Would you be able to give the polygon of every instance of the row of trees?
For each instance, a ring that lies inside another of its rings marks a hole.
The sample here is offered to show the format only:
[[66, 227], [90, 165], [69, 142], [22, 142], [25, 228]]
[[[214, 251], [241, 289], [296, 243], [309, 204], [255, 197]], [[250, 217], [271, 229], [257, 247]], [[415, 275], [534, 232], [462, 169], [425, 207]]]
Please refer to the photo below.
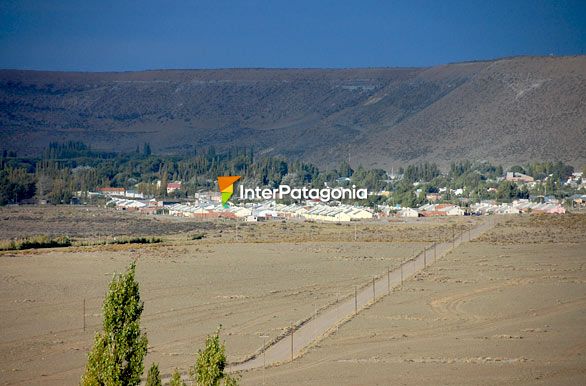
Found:
[[368, 170], [361, 167], [354, 171], [348, 163], [342, 163], [338, 169], [321, 171], [314, 165], [299, 160], [287, 161], [279, 157], [255, 156], [252, 148], [234, 148], [222, 153], [217, 152], [213, 147], [185, 156], [157, 156], [152, 154], [148, 143], [144, 145], [143, 150], [129, 153], [96, 152], [81, 142], [69, 142], [64, 144], [51, 143], [40, 158], [25, 158], [11, 157], [7, 154], [0, 158], [0, 181], [5, 181], [0, 198], [0, 204], [15, 203], [33, 197], [56, 204], [67, 203], [77, 191], [85, 192], [94, 190], [98, 187], [122, 187], [155, 196], [167, 196], [167, 183], [178, 180], [183, 182], [181, 190], [172, 194], [176, 197], [188, 197], [198, 191], [214, 189], [217, 176], [226, 175], [240, 175], [247, 184], [272, 187], [285, 183], [318, 187], [335, 185], [339, 177], [351, 177], [356, 185], [378, 191], [386, 185], [386, 172], [380, 169]]
[[[139, 284], [135, 278], [136, 263], [132, 262], [125, 274], [114, 277], [110, 284], [103, 306], [103, 330], [96, 334], [92, 350], [89, 354], [85, 370], [81, 380], [82, 386], [110, 386], [125, 385], [132, 386], [139, 385], [144, 369], [144, 359], [147, 353], [148, 340], [146, 334], [140, 329], [140, 320], [144, 307], [140, 297]], [[216, 386], [222, 384], [229, 386], [237, 385], [237, 380], [224, 372], [226, 364], [225, 346], [220, 340], [220, 328], [215, 333], [207, 338], [204, 349], [200, 349], [197, 354], [195, 364], [190, 370], [190, 375], [195, 384], [202, 386]], [[148, 372], [146, 384], [150, 386], [161, 386], [162, 382], [158, 364], [153, 363]], [[181, 386], [185, 384], [176, 368], [170, 381], [169, 386]]]
[[[4, 152], [0, 158], [0, 205], [20, 202], [34, 197], [54, 204], [68, 203], [75, 193], [91, 191], [99, 187], [122, 187], [158, 197], [167, 197], [167, 183], [178, 180], [182, 181], [182, 189], [171, 193], [174, 198], [189, 197], [200, 190], [214, 190], [217, 175], [241, 175], [243, 183], [252, 186], [275, 187], [282, 183], [295, 186], [308, 185], [314, 187], [333, 186], [349, 184], [345, 178], [352, 178], [350, 183], [373, 192], [384, 190], [392, 192], [390, 203], [409, 206], [425, 201], [425, 194], [437, 192], [440, 187], [452, 189], [465, 188], [471, 199], [523, 198], [527, 192], [496, 181], [505, 174], [503, 167], [484, 162], [474, 162], [468, 161], [452, 163], [448, 173], [442, 173], [436, 163], [423, 163], [411, 165], [399, 169], [400, 180], [391, 181], [383, 169], [368, 169], [358, 166], [355, 170], [344, 160], [338, 167], [327, 170], [320, 170], [314, 165], [299, 160], [288, 161], [278, 157], [257, 156], [252, 148], [233, 148], [220, 153], [212, 147], [181, 156], [154, 156], [148, 143], [134, 152], [126, 153], [98, 152], [79, 142], [69, 142], [64, 144], [51, 143], [40, 158], [18, 158], [15, 153]], [[560, 162], [544, 162], [513, 167], [509, 170], [531, 175], [538, 179], [546, 179], [532, 194], [542, 194], [541, 190], [553, 195], [562, 196], [567, 193], [562, 183], [573, 171], [573, 167]], [[372, 204], [385, 202], [385, 198], [373, 197], [368, 200]], [[422, 193], [416, 194], [417, 189], [422, 189]]]

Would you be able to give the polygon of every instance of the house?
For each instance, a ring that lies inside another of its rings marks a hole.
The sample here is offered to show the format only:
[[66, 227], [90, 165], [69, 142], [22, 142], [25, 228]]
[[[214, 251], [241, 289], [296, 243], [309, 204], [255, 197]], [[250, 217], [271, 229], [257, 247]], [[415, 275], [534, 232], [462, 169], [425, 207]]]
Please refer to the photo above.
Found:
[[177, 181], [175, 182], [169, 182], [167, 185], [167, 194], [173, 193], [173, 192], [177, 190], [181, 190], [182, 186], [182, 182], [181, 181]]
[[403, 208], [397, 212], [397, 215], [400, 217], [405, 217], [414, 218], [419, 217], [419, 213], [417, 210], [410, 208]]
[[103, 194], [110, 195], [115, 195], [124, 196], [126, 191], [125, 188], [121, 187], [100, 187], [102, 188], [97, 188], [97, 191]]
[[461, 208], [457, 206], [451, 206], [453, 207], [446, 208], [444, 211], [446, 215], [451, 216], [463, 216], [465, 215], [465, 211]]
[[507, 172], [505, 179], [505, 180], [513, 182], [517, 182], [526, 183], [534, 182], [534, 178], [530, 176], [521, 173], [515, 172]]
[[428, 204], [420, 207], [420, 214], [425, 217], [440, 216], [462, 216], [466, 213], [463, 209], [456, 205], [450, 204]]
[[426, 200], [433, 203], [441, 199], [441, 197], [442, 197], [440, 193], [430, 193], [426, 194]]

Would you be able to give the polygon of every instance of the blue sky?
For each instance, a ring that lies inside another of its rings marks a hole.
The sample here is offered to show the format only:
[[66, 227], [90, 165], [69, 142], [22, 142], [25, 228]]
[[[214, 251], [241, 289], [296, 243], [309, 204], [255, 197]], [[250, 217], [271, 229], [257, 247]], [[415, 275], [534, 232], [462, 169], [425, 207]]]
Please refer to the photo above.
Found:
[[586, 54], [586, 1], [501, 0], [431, 1], [344, 1], [296, 0], [186, 1], [110, 0], [94, 1], [24, 1], [0, 0], [0, 68], [96, 71], [120, 71], [167, 68], [298, 67], [367, 67], [426, 66], [468, 60], [479, 60], [518, 55], [567, 55]]

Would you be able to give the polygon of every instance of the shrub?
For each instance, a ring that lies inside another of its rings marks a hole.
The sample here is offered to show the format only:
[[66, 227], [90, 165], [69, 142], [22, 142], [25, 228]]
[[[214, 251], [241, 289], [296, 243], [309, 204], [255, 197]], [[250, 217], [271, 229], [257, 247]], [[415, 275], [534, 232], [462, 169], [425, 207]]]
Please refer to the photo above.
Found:
[[163, 240], [160, 238], [153, 237], [149, 238], [143, 237], [134, 237], [132, 238], [128, 238], [116, 239], [109, 241], [108, 240], [108, 244], [148, 244], [161, 243]]
[[146, 386], [162, 386], [161, 378], [160, 376], [160, 372], [157, 364], [153, 363], [149, 369], [146, 382]]
[[171, 386], [186, 386], [185, 382], [183, 381], [179, 372], [176, 368], [175, 370], [170, 381], [168, 385]]
[[38, 235], [36, 236], [28, 237], [23, 239], [6, 242], [0, 244], [0, 250], [23, 250], [30, 249], [47, 248], [68, 247], [72, 245], [70, 239], [66, 236], [50, 237], [46, 235]]

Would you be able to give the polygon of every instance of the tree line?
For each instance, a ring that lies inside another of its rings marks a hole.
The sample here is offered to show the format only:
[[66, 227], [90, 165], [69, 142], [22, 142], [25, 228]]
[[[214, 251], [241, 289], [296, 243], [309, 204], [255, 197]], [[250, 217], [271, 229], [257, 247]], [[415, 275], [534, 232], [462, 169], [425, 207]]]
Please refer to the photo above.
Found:
[[[317, 187], [355, 185], [373, 192], [388, 191], [391, 195], [369, 197], [367, 204], [374, 205], [383, 203], [406, 206], [415, 206], [425, 202], [427, 193], [437, 193], [440, 188], [449, 188], [446, 197], [448, 201], [457, 198], [449, 194], [452, 189], [466, 188], [467, 197], [473, 200], [490, 199], [510, 200], [516, 198], [526, 198], [530, 194], [549, 194], [561, 197], [570, 193], [563, 185], [563, 181], [574, 171], [573, 166], [559, 162], [538, 162], [514, 166], [508, 170], [529, 175], [545, 181], [532, 191], [506, 181], [498, 181], [505, 173], [504, 167], [486, 162], [461, 161], [452, 163], [448, 171], [443, 173], [437, 164], [427, 162], [409, 165], [398, 169], [399, 178], [392, 180], [384, 169], [368, 169], [361, 166], [354, 168], [346, 161], [342, 161], [337, 167], [323, 170], [310, 163], [299, 160], [289, 160], [279, 157], [256, 154], [253, 148], [239, 147], [218, 151], [212, 146], [195, 150], [189, 155], [157, 155], [152, 153], [150, 143], [145, 143], [132, 152], [110, 152], [98, 151], [83, 143], [71, 141], [64, 143], [51, 143], [39, 157], [18, 157], [15, 152], [3, 151], [0, 157], [0, 205], [38, 200], [54, 204], [69, 203], [80, 191], [82, 197], [100, 187], [119, 187], [156, 197], [188, 198], [198, 191], [214, 190], [217, 176], [226, 175], [241, 175], [243, 183], [252, 186], [276, 187], [280, 184]], [[167, 185], [174, 181], [182, 181], [181, 189], [168, 194]]]

